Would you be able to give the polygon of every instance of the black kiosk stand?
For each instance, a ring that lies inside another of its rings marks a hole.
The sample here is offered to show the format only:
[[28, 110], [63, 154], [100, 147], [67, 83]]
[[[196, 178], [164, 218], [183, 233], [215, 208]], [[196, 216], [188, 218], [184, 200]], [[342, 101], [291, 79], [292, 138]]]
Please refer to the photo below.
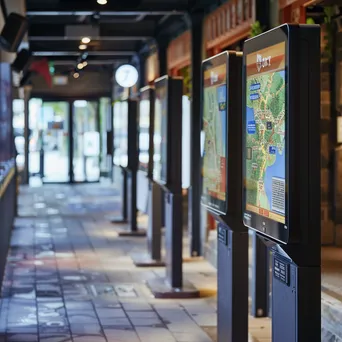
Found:
[[153, 181], [153, 151], [155, 92], [154, 87], [147, 86], [140, 90], [139, 131], [139, 162], [137, 176], [138, 191], [137, 192], [137, 201], [138, 209], [145, 212], [147, 203], [148, 220], [147, 237], [147, 243], [148, 253], [143, 255], [139, 254], [132, 256], [134, 264], [138, 267], [161, 267], [166, 265], [162, 260], [161, 251], [161, 244], [162, 236], [161, 232], [162, 226], [162, 190], [160, 186]]
[[229, 51], [220, 54], [204, 61], [202, 65], [202, 109], [203, 131], [205, 136], [202, 160], [203, 177], [202, 192], [202, 203], [218, 222], [218, 258], [217, 262], [218, 274], [218, 334], [218, 342], [248, 342], [248, 231], [243, 225], [241, 221], [242, 210], [241, 205], [242, 169], [241, 132], [242, 126], [241, 103], [242, 52]]
[[119, 146], [119, 161], [117, 165], [120, 167], [123, 175], [122, 190], [123, 198], [122, 217], [115, 219], [111, 219], [111, 223], [116, 224], [129, 224], [130, 230], [128, 231], [122, 231], [117, 234], [120, 236], [134, 236], [141, 237], [146, 236], [146, 231], [138, 229], [137, 222], [137, 206], [136, 202], [137, 184], [137, 163], [138, 159], [137, 138], [137, 127], [138, 105], [136, 100], [129, 99], [121, 102], [119, 114], [114, 112], [114, 121], [118, 122], [120, 122], [120, 127], [121, 135], [115, 128], [115, 122], [114, 123], [114, 130], [119, 133], [121, 137], [116, 137], [114, 133], [114, 139], [120, 139]]
[[246, 41], [244, 46], [243, 145], [243, 169], [244, 181], [243, 196], [244, 224], [256, 231], [273, 250], [272, 303], [272, 341], [281, 342], [299, 342], [320, 341], [321, 328], [320, 205], [320, 26], [310, 25], [290, 25], [286, 24]]
[[166, 276], [166, 279], [159, 278], [148, 282], [149, 287], [156, 298], [185, 298], [198, 297], [199, 293], [194, 287], [189, 284], [185, 285], [183, 279], [182, 262], [183, 242], [182, 244], [183, 232], [182, 207], [182, 170], [181, 166], [182, 154], [182, 103], [183, 83], [182, 79], [165, 76], [155, 81], [155, 98], [154, 137], [153, 180], [164, 189], [165, 213]]

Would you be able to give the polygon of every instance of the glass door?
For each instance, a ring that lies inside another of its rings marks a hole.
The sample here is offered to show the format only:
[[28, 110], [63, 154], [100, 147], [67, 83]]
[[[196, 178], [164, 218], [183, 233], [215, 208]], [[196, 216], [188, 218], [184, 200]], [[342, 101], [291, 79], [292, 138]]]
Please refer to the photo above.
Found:
[[75, 100], [72, 105], [73, 111], [73, 157], [73, 181], [78, 182], [97, 182], [100, 178], [100, 144], [99, 121], [99, 114], [98, 101]]
[[40, 125], [37, 136], [37, 155], [39, 152], [39, 173], [44, 183], [61, 183], [70, 181], [69, 172], [69, 129], [68, 125], [69, 115], [69, 103], [66, 101], [57, 101], [55, 102], [43, 102], [40, 113]]

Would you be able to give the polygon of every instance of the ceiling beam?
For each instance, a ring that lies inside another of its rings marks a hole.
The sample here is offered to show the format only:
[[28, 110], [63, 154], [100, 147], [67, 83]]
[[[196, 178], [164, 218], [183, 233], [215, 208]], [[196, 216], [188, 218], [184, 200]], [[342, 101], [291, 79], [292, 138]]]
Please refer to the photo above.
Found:
[[[109, 36], [103, 37], [105, 36], [99, 36], [92, 40], [103, 41], [139, 41], [139, 40], [143, 41], [148, 40], [152, 38], [152, 36]], [[76, 37], [54, 36], [30, 36], [29, 39], [31, 41], [62, 41], [79, 41], [83, 36]]]
[[183, 15], [186, 13], [185, 11], [173, 10], [160, 11], [156, 10], [152, 11], [149, 9], [137, 11], [102, 11], [98, 12], [95, 10], [82, 11], [78, 10], [66, 11], [68, 10], [59, 9], [56, 11], [54, 6], [53, 10], [28, 10], [26, 13], [27, 16], [61, 16], [59, 15], [68, 16], [90, 16], [95, 13], [101, 16], [138, 16], [147, 15], [152, 16], [175, 15]]
[[[78, 56], [82, 53], [79, 51], [34, 51], [32, 52], [33, 56], [42, 57], [48, 57], [67, 56]], [[133, 56], [137, 54], [135, 51], [87, 51], [89, 57], [90, 56], [128, 56]]]
[[[146, 21], [142, 22], [136, 22], [133, 24], [122, 24], [118, 25], [104, 24], [99, 24], [99, 33], [101, 37], [128, 37], [132, 37], [142, 39], [146, 39], [146, 37], [153, 37], [156, 27], [156, 23], [153, 21]], [[60, 37], [65, 36], [65, 25], [60, 23], [58, 24], [43, 24], [35, 23], [30, 25], [29, 30], [29, 36], [32, 37], [38, 36], [39, 37]], [[98, 39], [95, 36], [94, 39]]]

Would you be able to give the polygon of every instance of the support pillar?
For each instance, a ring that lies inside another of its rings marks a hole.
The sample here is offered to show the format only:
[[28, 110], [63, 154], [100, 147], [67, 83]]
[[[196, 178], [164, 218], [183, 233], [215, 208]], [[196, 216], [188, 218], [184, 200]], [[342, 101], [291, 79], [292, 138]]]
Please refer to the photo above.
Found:
[[203, 254], [201, 240], [201, 225], [200, 221], [201, 211], [201, 171], [201, 156], [200, 151], [201, 141], [200, 139], [202, 126], [200, 113], [201, 109], [201, 69], [202, 61], [203, 39], [203, 24], [204, 12], [197, 12], [190, 14], [191, 36], [191, 67], [192, 83], [191, 106], [191, 178], [191, 184], [189, 189], [188, 206], [188, 221], [190, 248], [190, 256], [200, 256]]

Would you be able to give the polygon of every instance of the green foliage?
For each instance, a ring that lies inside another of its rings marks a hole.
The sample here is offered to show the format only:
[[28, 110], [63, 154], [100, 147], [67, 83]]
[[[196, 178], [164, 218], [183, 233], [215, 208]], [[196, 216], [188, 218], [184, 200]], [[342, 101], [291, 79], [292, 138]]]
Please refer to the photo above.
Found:
[[183, 94], [188, 96], [190, 99], [191, 95], [192, 87], [191, 68], [192, 67], [188, 66], [183, 68], [180, 70], [180, 73], [183, 78]]
[[260, 22], [259, 21], [255, 21], [251, 26], [250, 37], [254, 37], [259, 35], [264, 32], [265, 28], [266, 27], [261, 26]]
[[327, 59], [328, 57], [329, 62], [332, 62], [333, 56], [333, 46], [334, 28], [334, 24], [333, 19], [332, 19], [335, 13], [335, 7], [333, 6], [325, 6], [324, 9], [324, 22], [326, 30], [326, 33], [324, 37], [326, 43], [324, 51], [324, 55]]

